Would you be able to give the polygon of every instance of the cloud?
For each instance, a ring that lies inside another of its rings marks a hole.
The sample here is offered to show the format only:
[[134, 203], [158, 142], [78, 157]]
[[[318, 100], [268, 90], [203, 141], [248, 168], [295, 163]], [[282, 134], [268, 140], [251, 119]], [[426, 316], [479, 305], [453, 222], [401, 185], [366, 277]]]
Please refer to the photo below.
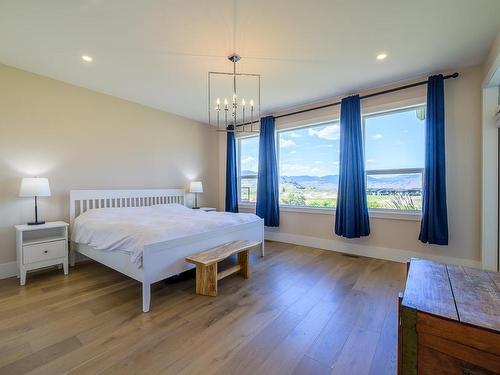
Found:
[[296, 132], [292, 132], [287, 134], [293, 138], [298, 138], [302, 137], [302, 135]]
[[381, 139], [382, 138], [384, 137], [380, 134], [378, 133], [374, 135], [373, 134], [372, 139], [377, 140]]
[[293, 150], [288, 153], [290, 154], [296, 154], [296, 152], [297, 151]]
[[257, 170], [258, 166], [257, 159], [251, 156], [249, 156], [242, 159], [241, 160], [241, 165], [242, 169], [249, 170]]
[[312, 169], [311, 171], [313, 175], [319, 175], [321, 171], [321, 169], [319, 168], [315, 168], [317, 167], [313, 168]]
[[251, 163], [257, 160], [254, 157], [250, 156], [247, 157], [241, 160], [241, 163], [245, 164], [247, 163]]
[[310, 168], [310, 166], [303, 165], [297, 164], [291, 164], [285, 163], [280, 166], [280, 174], [283, 175], [311, 175], [314, 168]]
[[295, 146], [296, 144], [293, 140], [289, 139], [281, 139], [280, 142], [280, 148], [283, 148]]
[[316, 130], [311, 128], [308, 131], [309, 136], [316, 136], [323, 139], [330, 140], [338, 140], [340, 136], [340, 126], [336, 124], [332, 125], [327, 126], [320, 130]]
[[305, 175], [314, 176], [322, 176], [328, 174], [330, 174], [328, 169], [324, 169], [316, 167], [311, 167], [310, 165], [298, 164], [286, 163], [280, 165], [280, 175], [289, 176]]

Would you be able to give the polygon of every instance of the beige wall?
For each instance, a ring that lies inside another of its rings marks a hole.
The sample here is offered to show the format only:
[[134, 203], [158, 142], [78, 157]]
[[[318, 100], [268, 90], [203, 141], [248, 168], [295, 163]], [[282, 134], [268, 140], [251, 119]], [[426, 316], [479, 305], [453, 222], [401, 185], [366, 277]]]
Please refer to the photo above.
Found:
[[[500, 69], [500, 32], [498, 32], [495, 40], [491, 46], [488, 54], [483, 64], [483, 75], [484, 73], [483, 86], [488, 87], [492, 85], [496, 74], [498, 78], [498, 69]], [[498, 85], [497, 81], [493, 84]]]
[[69, 209], [69, 190], [75, 189], [142, 188], [184, 188], [190, 179], [201, 179], [204, 183], [205, 193], [200, 196], [203, 205], [216, 205], [218, 192], [216, 135], [203, 124], [181, 117], [5, 66], [0, 66], [0, 264], [15, 261], [15, 232], [12, 226], [32, 219], [32, 199], [17, 197], [21, 177], [36, 175], [49, 178], [53, 197], [40, 199], [42, 218], [47, 220], [68, 219]]
[[[328, 248], [351, 249], [355, 252], [360, 249], [369, 254], [371, 248], [382, 251], [388, 258], [399, 259], [405, 256], [426, 256], [445, 261], [456, 259], [460, 263], [476, 265], [480, 258], [480, 218], [481, 196], [481, 93], [482, 71], [480, 66], [459, 71], [461, 76], [457, 79], [447, 80], [445, 85], [446, 97], [446, 124], [448, 209], [450, 240], [449, 246], [424, 245], [417, 240], [421, 222], [417, 221], [371, 218], [371, 236], [362, 239], [348, 240], [335, 236], [333, 232], [334, 215], [281, 211], [281, 221], [278, 234], [289, 234], [333, 240]], [[407, 90], [366, 100], [362, 104], [364, 113], [425, 102], [425, 85], [417, 88]], [[309, 113], [299, 118], [281, 118], [277, 123], [278, 128], [290, 127], [318, 120], [339, 118], [339, 107]], [[221, 136], [219, 155], [221, 168], [219, 175], [221, 180], [219, 205], [222, 210], [224, 203], [224, 153], [225, 141]], [[325, 240], [317, 242], [325, 245]]]

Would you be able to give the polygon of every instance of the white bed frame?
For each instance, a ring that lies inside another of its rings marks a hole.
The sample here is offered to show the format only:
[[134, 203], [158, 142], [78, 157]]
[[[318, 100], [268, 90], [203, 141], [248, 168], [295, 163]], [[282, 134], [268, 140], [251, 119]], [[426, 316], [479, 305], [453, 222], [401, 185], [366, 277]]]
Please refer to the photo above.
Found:
[[[131, 262], [129, 254], [110, 251], [97, 250], [85, 244], [71, 243], [70, 264], [74, 267], [75, 251], [105, 265], [142, 283], [143, 311], [148, 313], [150, 306], [151, 284], [178, 274], [193, 267], [193, 265], [185, 262], [186, 256], [198, 253], [234, 240], [249, 240], [261, 242], [261, 255], [264, 256], [264, 227], [263, 220], [237, 225], [167, 241], [160, 242], [145, 246], [143, 253], [143, 267], [139, 268]], [[168, 189], [148, 190], [71, 190], [70, 195], [70, 230], [72, 230], [75, 218], [87, 210], [95, 208], [124, 207], [135, 207], [169, 203], [185, 204], [185, 192], [181, 189]]]

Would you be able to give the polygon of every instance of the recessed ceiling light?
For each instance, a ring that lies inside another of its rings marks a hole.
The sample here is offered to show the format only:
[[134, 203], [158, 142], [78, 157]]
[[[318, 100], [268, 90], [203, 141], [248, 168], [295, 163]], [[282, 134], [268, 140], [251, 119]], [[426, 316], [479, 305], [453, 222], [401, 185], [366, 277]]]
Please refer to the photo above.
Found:
[[379, 54], [378, 54], [376, 58], [378, 59], [376, 60], [383, 60], [387, 58], [387, 54], [385, 53], [381, 53]]
[[87, 62], [92, 62], [93, 60], [93, 58], [87, 55], [83, 55], [81, 56], [82, 60], [83, 60]]

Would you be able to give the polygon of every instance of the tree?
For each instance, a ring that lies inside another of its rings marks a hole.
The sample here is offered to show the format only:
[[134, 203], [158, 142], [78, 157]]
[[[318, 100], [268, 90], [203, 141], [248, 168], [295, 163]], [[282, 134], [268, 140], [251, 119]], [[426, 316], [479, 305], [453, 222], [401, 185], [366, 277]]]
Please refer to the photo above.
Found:
[[305, 204], [305, 197], [303, 193], [301, 192], [289, 192], [286, 196], [282, 198], [282, 200], [283, 204], [292, 205], [304, 206]]

